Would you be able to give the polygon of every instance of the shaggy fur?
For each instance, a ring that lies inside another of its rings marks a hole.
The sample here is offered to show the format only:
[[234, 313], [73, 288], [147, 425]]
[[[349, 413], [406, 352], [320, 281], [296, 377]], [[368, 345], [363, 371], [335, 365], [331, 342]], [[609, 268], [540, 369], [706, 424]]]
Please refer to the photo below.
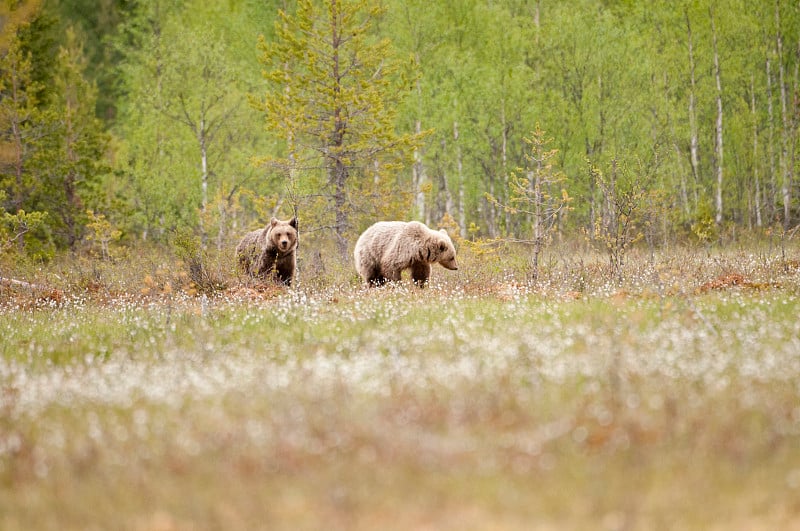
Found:
[[281, 221], [273, 217], [270, 222], [265, 228], [253, 231], [246, 234], [236, 248], [239, 265], [243, 272], [259, 280], [264, 281], [271, 279], [284, 284], [290, 286], [294, 277], [296, 268], [296, 251], [298, 243], [297, 218], [293, 218], [288, 221]]
[[456, 251], [450, 238], [445, 230], [436, 231], [419, 222], [388, 221], [376, 223], [370, 227], [359, 237], [354, 250], [355, 264], [357, 271], [368, 286], [376, 286], [391, 281], [399, 281], [404, 270], [410, 269], [413, 282], [422, 288], [430, 278], [431, 264], [438, 263], [449, 270], [457, 270]]

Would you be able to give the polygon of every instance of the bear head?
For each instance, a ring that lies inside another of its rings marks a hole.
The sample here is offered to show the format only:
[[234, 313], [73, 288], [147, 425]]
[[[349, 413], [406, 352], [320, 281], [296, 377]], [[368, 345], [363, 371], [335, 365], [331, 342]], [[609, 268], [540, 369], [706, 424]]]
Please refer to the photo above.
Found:
[[435, 231], [436, 238], [432, 238], [432, 245], [435, 247], [432, 249], [432, 257], [435, 257], [435, 261], [447, 269], [452, 270], [457, 270], [456, 251], [451, 239], [445, 229], [440, 229], [439, 231]]
[[295, 217], [288, 221], [281, 221], [274, 217], [270, 220], [269, 231], [269, 239], [271, 244], [282, 254], [288, 254], [296, 249], [298, 241], [297, 218]]

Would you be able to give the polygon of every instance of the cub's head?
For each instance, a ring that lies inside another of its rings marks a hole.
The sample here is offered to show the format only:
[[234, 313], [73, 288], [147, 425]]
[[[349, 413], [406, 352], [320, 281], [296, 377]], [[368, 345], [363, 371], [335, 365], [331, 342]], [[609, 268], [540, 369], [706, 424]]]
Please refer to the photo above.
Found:
[[277, 249], [281, 253], [287, 253], [296, 249], [298, 240], [298, 233], [297, 228], [298, 224], [296, 216], [288, 221], [281, 221], [274, 217], [270, 220], [269, 231], [269, 237], [270, 241]]
[[434, 253], [436, 263], [437, 262], [447, 269], [452, 270], [457, 270], [456, 251], [451, 239], [445, 229], [441, 229], [435, 233], [436, 237], [433, 243], [435, 246]]

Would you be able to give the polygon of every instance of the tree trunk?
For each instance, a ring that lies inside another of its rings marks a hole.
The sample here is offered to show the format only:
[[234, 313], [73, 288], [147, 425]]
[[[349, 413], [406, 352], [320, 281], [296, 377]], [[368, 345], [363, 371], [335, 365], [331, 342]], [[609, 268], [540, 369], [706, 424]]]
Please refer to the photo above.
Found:
[[[487, 204], [487, 211], [485, 215], [485, 219], [487, 224], [487, 230], [489, 238], [494, 238], [498, 236], [496, 224], [497, 220], [497, 210], [493, 202], [489, 202], [484, 199], [483, 202]], [[491, 197], [496, 197], [495, 188], [495, 181], [494, 172], [490, 170], [488, 178], [489, 178], [489, 193]]]
[[753, 164], [752, 169], [754, 182], [753, 199], [753, 203], [756, 227], [762, 227], [761, 192], [760, 176], [758, 170], [758, 120], [756, 112], [755, 90], [754, 81], [754, 76], [751, 75], [751, 112], [753, 123]]
[[207, 233], [205, 224], [207, 216], [208, 196], [208, 161], [206, 137], [205, 124], [204, 118], [201, 118], [197, 134], [198, 138], [201, 156], [201, 214], [200, 221], [201, 243], [202, 248], [205, 249], [207, 242]]
[[[795, 96], [792, 99], [792, 107], [789, 113], [791, 117], [788, 134], [789, 138], [788, 143], [790, 147], [788, 170], [788, 177], [790, 194], [794, 187], [794, 175], [797, 164], [797, 145], [798, 117], [800, 117], [800, 109], [798, 109], [798, 95], [800, 95], [800, 63], [795, 62], [795, 70], [793, 80], [792, 92]], [[798, 38], [798, 45], [794, 56], [800, 58], [800, 38]], [[790, 205], [792, 201], [791, 195], [788, 199]]]
[[538, 278], [539, 257], [544, 244], [545, 231], [544, 224], [545, 222], [544, 217], [546, 209], [543, 204], [542, 187], [542, 160], [537, 158], [536, 163], [537, 168], [533, 176], [529, 175], [529, 181], [532, 185], [532, 195], [534, 202], [533, 237], [533, 262], [532, 266], [533, 272], [533, 280], [537, 282]]
[[[68, 231], [68, 245], [71, 250], [75, 250], [79, 239], [77, 222], [75, 218], [81, 207], [81, 203], [80, 198], [77, 192], [77, 186], [78, 176], [74, 169], [70, 168], [64, 177], [64, 188], [66, 203], [63, 207], [64, 209], [64, 221]], [[69, 118], [73, 113], [69, 97], [67, 97], [65, 104], [67, 108], [65, 113], [66, 118], [64, 139], [65, 145], [65, 160], [70, 164], [74, 163], [78, 160], [78, 156], [75, 150], [76, 142], [76, 134], [74, 129], [74, 125]]]
[[[501, 160], [503, 180], [503, 187], [504, 193], [509, 189], [508, 154], [507, 156], [508, 144], [508, 126], [505, 109], [506, 105], [505, 98], [503, 98], [501, 105], [501, 130], [502, 134], [501, 155]], [[506, 209], [504, 209], [504, 231], [506, 235], [510, 233], [511, 229], [511, 223], [510, 212]]]
[[[685, 13], [686, 18], [689, 60], [690, 78], [689, 106], [688, 110], [690, 131], [690, 161], [692, 173], [694, 179], [695, 191], [699, 181], [699, 145], [696, 116], [696, 106], [695, 95], [696, 89], [695, 64], [693, 54], [693, 40], [691, 26], [688, 12], [688, 8]], [[697, 200], [695, 196], [695, 209]]]
[[[22, 130], [22, 122], [24, 118], [15, 113], [11, 118], [11, 124], [14, 147], [14, 160], [15, 188], [11, 198], [14, 212], [19, 211], [25, 199], [24, 182], [24, 157], [25, 149]], [[20, 109], [23, 103], [21, 96], [22, 92], [19, 81], [18, 76], [14, 75], [12, 81], [12, 96], [14, 103], [14, 107]], [[25, 238], [22, 234], [17, 241], [18, 249], [20, 253], [24, 252], [25, 244]]]
[[778, 3], [776, 2], [775, 16], [776, 20], [776, 39], [777, 57], [779, 69], [779, 84], [781, 108], [781, 121], [782, 125], [781, 136], [781, 149], [779, 161], [780, 172], [782, 183], [781, 187], [783, 207], [783, 224], [784, 228], [790, 227], [791, 201], [791, 172], [788, 162], [788, 147], [789, 133], [786, 86], [784, 72], [782, 52], [782, 35], [780, 29], [780, 16]]
[[74, 173], [70, 170], [65, 177], [64, 186], [66, 202], [64, 206], [64, 222], [67, 229], [67, 242], [70, 250], [75, 250], [78, 240], [78, 230], [77, 223], [75, 219], [75, 213], [79, 207], [79, 199], [76, 190], [76, 179]]
[[[412, 181], [414, 197], [414, 205], [417, 215], [424, 219], [425, 215], [425, 197], [423, 189], [423, 185], [425, 178], [425, 172], [420, 149], [416, 148], [413, 155], [414, 161], [412, 168]], [[421, 133], [421, 121], [418, 119], [415, 124], [415, 133]]]
[[713, 16], [713, 12], [709, 8], [709, 12], [712, 34], [714, 69], [717, 93], [716, 96], [716, 103], [717, 113], [715, 127], [715, 157], [714, 159], [717, 184], [715, 198], [715, 224], [720, 225], [723, 219], [723, 120], [722, 94], [720, 66], [717, 44], [717, 36]]
[[[412, 168], [412, 181], [416, 214], [427, 221], [426, 216], [425, 193], [424, 195], [423, 186], [426, 179], [425, 170], [419, 146], [413, 152], [414, 161]], [[415, 85], [418, 101], [422, 100], [421, 82], [418, 78]], [[422, 130], [421, 123], [420, 112], [415, 122], [415, 133], [420, 134]], [[417, 53], [416, 58], [417, 65], [419, 63], [419, 56]]]
[[467, 233], [465, 207], [465, 195], [464, 186], [463, 165], [461, 145], [459, 141], [459, 135], [458, 122], [454, 121], [453, 126], [454, 142], [456, 146], [457, 180], [458, 178], [458, 195], [459, 199], [458, 204], [458, 220], [461, 237], [466, 239]]
[[332, 181], [335, 218], [334, 227], [337, 247], [340, 257], [344, 260], [348, 260], [348, 246], [346, 235], [349, 221], [348, 217], [346, 188], [349, 172], [349, 168], [345, 165], [341, 151], [344, 144], [344, 136], [347, 126], [345, 113], [339, 100], [342, 88], [342, 74], [340, 70], [340, 50], [342, 43], [340, 34], [339, 3], [335, 0], [331, 4], [331, 41], [333, 69], [333, 88], [336, 105], [333, 111], [333, 129], [330, 136], [328, 148], [329, 154], [329, 175]]
[[335, 230], [337, 249], [341, 257], [346, 260], [348, 257], [348, 243], [346, 237], [348, 222], [346, 194], [346, 184], [348, 173], [348, 169], [341, 161], [337, 161], [333, 167], [334, 195], [335, 221]]
[[773, 145], [774, 147], [774, 117], [772, 87], [772, 76], [769, 56], [765, 61], [766, 67], [767, 99], [768, 121], [768, 134], [767, 143], [769, 171], [767, 197], [766, 196], [767, 216], [770, 222], [775, 214], [776, 196], [776, 192], [777, 188], [776, 181], [775, 159]]

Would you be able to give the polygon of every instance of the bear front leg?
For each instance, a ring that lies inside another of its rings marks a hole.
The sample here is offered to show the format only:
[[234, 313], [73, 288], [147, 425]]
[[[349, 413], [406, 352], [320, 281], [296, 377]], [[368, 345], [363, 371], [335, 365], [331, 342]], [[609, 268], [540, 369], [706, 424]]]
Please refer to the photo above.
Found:
[[383, 285], [388, 282], [386, 278], [381, 275], [377, 275], [373, 277], [370, 277], [367, 281], [368, 287], [379, 287]]
[[411, 267], [411, 274], [413, 282], [420, 287], [424, 287], [429, 279], [431, 271], [431, 265], [424, 262], [414, 262]]
[[294, 267], [292, 263], [287, 260], [278, 260], [276, 264], [276, 270], [277, 280], [287, 286], [291, 286], [292, 281], [294, 272]]
[[267, 280], [268, 276], [275, 274], [275, 268], [277, 256], [274, 252], [263, 251], [259, 258], [255, 268], [256, 277], [263, 281]]
[[277, 273], [277, 278], [278, 282], [285, 285], [290, 287], [291, 286], [292, 278], [288, 273], [279, 271]]

